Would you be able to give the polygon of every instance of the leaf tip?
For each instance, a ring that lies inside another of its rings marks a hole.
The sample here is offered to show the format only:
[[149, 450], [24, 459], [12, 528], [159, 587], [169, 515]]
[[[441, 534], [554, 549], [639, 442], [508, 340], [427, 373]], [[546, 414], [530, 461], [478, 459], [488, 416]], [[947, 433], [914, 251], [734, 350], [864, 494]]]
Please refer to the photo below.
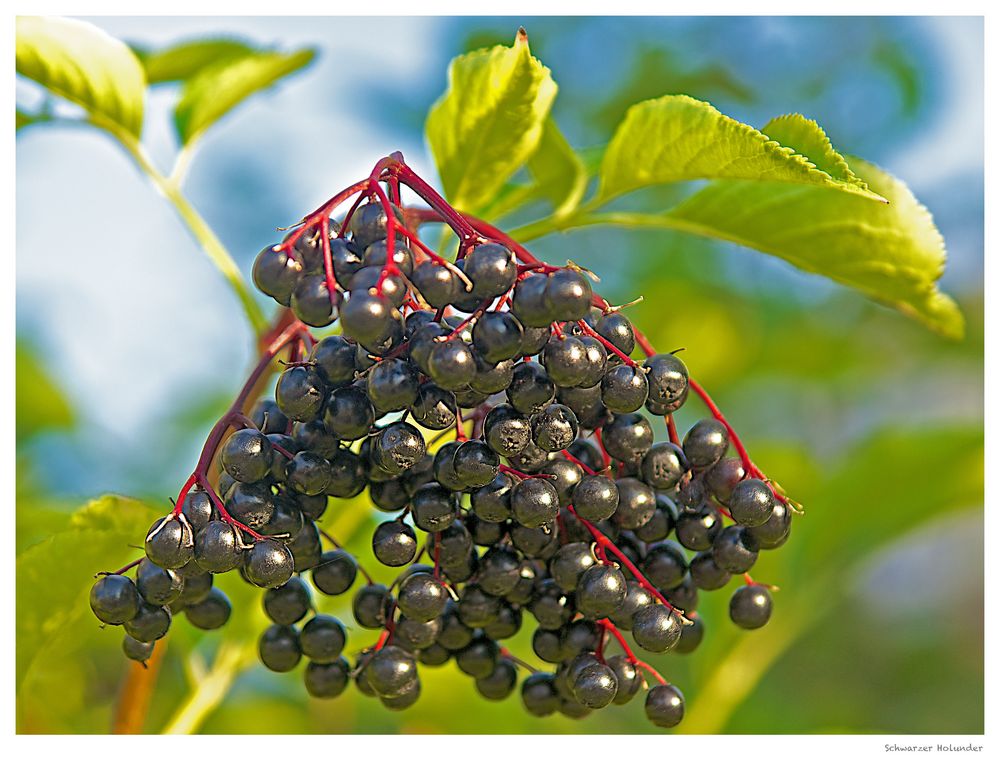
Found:
[[515, 36], [515, 40], [514, 42], [515, 46], [519, 45], [528, 46], [528, 35], [526, 29], [520, 25]]

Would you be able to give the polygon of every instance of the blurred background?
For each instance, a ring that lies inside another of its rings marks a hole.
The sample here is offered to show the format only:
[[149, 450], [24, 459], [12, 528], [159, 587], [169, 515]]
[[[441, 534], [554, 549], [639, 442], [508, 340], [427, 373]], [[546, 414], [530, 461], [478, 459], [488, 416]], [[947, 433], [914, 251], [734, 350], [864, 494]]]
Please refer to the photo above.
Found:
[[[780, 585], [770, 626], [744, 635], [725, 620], [726, 593], [701, 599], [708, 635], [695, 655], [652, 660], [687, 696], [688, 716], [678, 731], [692, 733], [982, 733], [983, 727], [983, 22], [974, 18], [102, 18], [94, 23], [117, 37], [150, 48], [194, 37], [228, 35], [288, 48], [313, 45], [320, 55], [310, 68], [240, 108], [205, 137], [185, 190], [248, 274], [253, 256], [286, 226], [396, 149], [421, 173], [435, 176], [421, 131], [426, 110], [445, 88], [447, 62], [460, 51], [511, 40], [519, 24], [561, 88], [553, 113], [574, 147], [605, 143], [630, 103], [668, 93], [688, 93], [753, 126], [781, 113], [800, 112], [820, 122], [839, 151], [872, 160], [905, 181], [932, 213], [948, 244], [949, 262], [941, 284], [961, 305], [969, 324], [964, 342], [949, 342], [847, 290], [766, 255], [678, 234], [589, 230], [538, 240], [531, 248], [553, 263], [571, 258], [601, 275], [604, 294], [617, 304], [644, 295], [629, 314], [659, 348], [684, 347], [687, 364], [727, 414], [759, 464], [807, 507], [788, 544], [755, 567], [755, 579]], [[20, 553], [65, 524], [67, 511], [106, 491], [138, 496], [163, 509], [193, 465], [205, 433], [238, 388], [253, 357], [252, 337], [233, 296], [172, 212], [109, 139], [93, 131], [43, 125], [24, 131], [17, 141], [17, 546]], [[581, 720], [529, 718], [516, 699], [490, 704], [454, 669], [427, 669], [422, 700], [401, 715], [353, 692], [325, 703], [307, 699], [298, 673], [278, 677], [253, 663], [253, 648], [263, 620], [255, 596], [233, 581], [234, 619], [220, 634], [205, 638], [178, 623], [152, 700], [146, 730], [179, 729], [218, 733], [432, 732], [437, 733], [652, 733], [638, 702]], [[116, 631], [100, 631], [83, 605], [79, 621], [27, 675], [19, 692], [19, 731], [107, 732], [126, 667]], [[145, 138], [161, 167], [168, 168], [174, 152], [170, 86], [156, 90], [147, 107]], [[383, 518], [358, 499], [325, 516], [365, 561], [371, 528]], [[207, 672], [227, 693], [215, 702], [198, 693]], [[510, 648], [529, 657], [530, 625]], [[694, 404], [682, 412], [681, 428], [704, 415]], [[19, 82], [19, 100], [38, 96]], [[355, 630], [354, 647], [374, 639]], [[328, 609], [350, 610], [344, 596]]]

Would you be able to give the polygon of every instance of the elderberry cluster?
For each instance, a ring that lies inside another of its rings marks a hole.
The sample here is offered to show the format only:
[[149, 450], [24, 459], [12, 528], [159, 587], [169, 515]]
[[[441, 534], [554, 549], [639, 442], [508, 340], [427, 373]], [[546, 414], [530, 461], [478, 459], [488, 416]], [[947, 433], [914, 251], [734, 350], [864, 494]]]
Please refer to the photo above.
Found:
[[[488, 700], [504, 700], [518, 689], [529, 714], [582, 717], [599, 708], [627, 703], [644, 688], [646, 717], [656, 726], [675, 727], [684, 715], [684, 695], [632, 652], [627, 637], [646, 652], [686, 654], [697, 648], [706, 629], [697, 612], [699, 592], [721, 589], [737, 574], [744, 582], [730, 595], [729, 616], [742, 629], [766, 624], [773, 608], [770, 590], [747, 575], [761, 551], [780, 547], [790, 535], [790, 508], [747, 460], [729, 455], [731, 431], [719, 418], [700, 419], [681, 440], [656, 439], [652, 419], [670, 422], [692, 391], [686, 365], [673, 353], [632, 360], [637, 338], [629, 319], [594, 296], [588, 275], [578, 268], [519, 263], [513, 249], [486, 236], [463, 247], [455, 263], [444, 263], [391, 230], [390, 219], [403, 220], [402, 210], [374, 202], [357, 207], [342, 237], [333, 223], [303, 226], [290, 245], [264, 248], [252, 273], [257, 287], [314, 328], [339, 322], [341, 333], [325, 336], [287, 364], [273, 390], [220, 446], [220, 476], [212, 487], [195, 481], [176, 511], [153, 524], [134, 577], [111, 573], [94, 584], [90, 604], [101, 622], [125, 626], [124, 652], [132, 659], [145, 662], [177, 613], [205, 631], [221, 627], [230, 615], [230, 602], [213, 583], [213, 574], [234, 570], [263, 591], [263, 609], [272, 624], [259, 639], [259, 659], [272, 672], [289, 672], [305, 661], [304, 684], [310, 696], [337, 697], [351, 685], [392, 709], [406, 709], [421, 695], [420, 667], [455, 662]], [[366, 491], [376, 509], [394, 516], [376, 527], [370, 545], [378, 562], [401, 571], [390, 583], [377, 583], [318, 524], [334, 498], [352, 498]], [[314, 593], [342, 596], [353, 590], [350, 610], [357, 627], [373, 631], [370, 648], [345, 658], [346, 626], [335, 616], [315, 612]], [[508, 652], [501, 643], [520, 631], [527, 620], [540, 669]]]

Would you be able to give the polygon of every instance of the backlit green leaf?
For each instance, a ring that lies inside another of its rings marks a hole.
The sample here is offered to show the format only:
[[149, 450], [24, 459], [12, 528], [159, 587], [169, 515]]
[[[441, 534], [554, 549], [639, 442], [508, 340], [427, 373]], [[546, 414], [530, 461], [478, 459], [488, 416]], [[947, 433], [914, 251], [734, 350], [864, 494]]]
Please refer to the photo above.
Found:
[[281, 79], [307, 66], [314, 58], [314, 50], [302, 49], [292, 53], [262, 52], [239, 58], [225, 60], [202, 70], [186, 82], [180, 100], [175, 109], [175, 126], [182, 144], [189, 143], [251, 95], [272, 85]]
[[[44, 662], [47, 643], [59, 633], [77, 630], [100, 630], [99, 624], [89, 609], [88, 594], [97, 572], [116, 569], [142, 554], [132, 547], [141, 544], [146, 531], [157, 513], [139, 501], [117, 496], [106, 496], [91, 502], [75, 513], [65, 529], [24, 551], [16, 560], [16, 618], [18, 629], [16, 652], [16, 675], [18, 687], [33, 662]], [[31, 514], [33, 509], [18, 507], [18, 514]]]
[[835, 178], [792, 148], [782, 145], [756, 129], [724, 115], [708, 103], [682, 95], [671, 95], [634, 105], [628, 112], [609, 144], [602, 163], [599, 199], [607, 200], [643, 187], [681, 181], [707, 179], [757, 180], [832, 188], [859, 195], [873, 196], [863, 185]]
[[148, 50], [132, 45], [133, 50], [139, 58], [146, 72], [147, 81], [151, 84], [185, 81], [196, 75], [204, 69], [222, 62], [255, 54], [259, 51], [245, 42], [234, 39], [222, 38], [220, 39], [199, 39], [186, 41], [158, 50]]
[[16, 19], [16, 67], [19, 74], [37, 82], [55, 94], [84, 108], [94, 123], [100, 126], [119, 128], [135, 137], [141, 135], [146, 83], [142, 67], [134, 53], [123, 43], [90, 24], [72, 19], [24, 16]]
[[535, 152], [528, 160], [528, 168], [535, 180], [537, 187], [536, 192], [551, 202], [557, 216], [564, 214], [576, 208], [586, 191], [587, 175], [583, 161], [568, 143], [553, 120], [549, 118], [544, 125], [541, 139]]
[[449, 68], [448, 89], [432, 108], [426, 122], [427, 138], [435, 158], [447, 198], [458, 208], [474, 212], [490, 201], [501, 187], [531, 157], [542, 139], [544, 125], [557, 91], [549, 69], [530, 54], [526, 35], [519, 34], [512, 47], [498, 46], [456, 57]]
[[44, 430], [70, 427], [74, 421], [72, 410], [64, 394], [36, 356], [27, 346], [20, 344], [16, 347], [15, 370], [16, 410], [16, 434], [18, 442]]
[[869, 163], [852, 159], [851, 164], [873, 189], [891, 202], [887, 205], [829, 187], [772, 182], [728, 181], [712, 183], [664, 215], [666, 224], [729, 241], [781, 257], [803, 270], [821, 274], [858, 290], [913, 317], [945, 336], [959, 339], [964, 333], [964, 319], [955, 301], [938, 290], [937, 282], [944, 270], [946, 255], [944, 241], [928, 211], [901, 181]]

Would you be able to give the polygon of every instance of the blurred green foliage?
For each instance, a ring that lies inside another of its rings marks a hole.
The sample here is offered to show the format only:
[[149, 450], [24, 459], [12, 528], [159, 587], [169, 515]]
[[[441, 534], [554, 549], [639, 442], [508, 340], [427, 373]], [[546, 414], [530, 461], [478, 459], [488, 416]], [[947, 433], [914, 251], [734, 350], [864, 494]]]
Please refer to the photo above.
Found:
[[[982, 531], [983, 521], [983, 297], [976, 289], [955, 296], [967, 319], [966, 337], [957, 342], [938, 337], [901, 316], [840, 288], [816, 295], [819, 277], [800, 277], [811, 299], [799, 300], [785, 286], [732, 284], [725, 265], [732, 248], [675, 232], [586, 230], [532, 245], [554, 262], [562, 254], [606, 277], [602, 290], [613, 302], [645, 297], [626, 311], [660, 349], [683, 348], [683, 358], [737, 427], [758, 463], [806, 507], [784, 549], [762, 556], [754, 577], [780, 586], [774, 621], [761, 631], [745, 634], [726, 622], [726, 593], [702, 596], [707, 635], [699, 651], [688, 657], [644, 657], [685, 690], [689, 714], [678, 733], [975, 733], [984, 731]], [[49, 432], [73, 427], [73, 412], [38, 355], [19, 345], [17, 356], [18, 495], [17, 512], [18, 730], [25, 733], [88, 733], [108, 731], [127, 663], [119, 652], [120, 630], [99, 628], [86, 609], [86, 590], [95, 571], [126, 564], [155, 511], [134, 501], [106, 497], [70, 515], [66, 502], [48, 493], [38, 447]], [[326, 703], [308, 699], [298, 672], [277, 677], [256, 664], [253, 645], [264, 624], [258, 597], [231, 572], [217, 580], [234, 601], [233, 619], [221, 632], [205, 636], [177, 617], [145, 729], [221, 733], [653, 733], [635, 702], [580, 721], [529, 718], [515, 699], [493, 704], [474, 694], [471, 681], [452, 667], [422, 671], [424, 692], [418, 704], [403, 713], [387, 713], [378, 702], [353, 692]], [[394, 575], [374, 561], [369, 544], [372, 528], [387, 515], [372, 511], [365, 496], [332, 505], [323, 522], [380, 580]], [[755, 96], [727, 72], [679, 67], [666, 47], [635, 51], [633, 73], [650, 66], [655, 79], [688, 76], [695, 96], [726, 88], [735, 99]], [[634, 73], [628, 89], [568, 105], [614, 123], [645, 86]], [[179, 435], [200, 433], [222, 406], [216, 391], [173, 424]], [[882, 63], [897, 75], [901, 100], [912, 105], [922, 91], [907, 66], [885, 53]], [[531, 617], [509, 646], [515, 654], [530, 659]], [[349, 596], [320, 600], [320, 609], [349, 614]], [[350, 651], [370, 644], [376, 635], [356, 628], [350, 634]], [[692, 402], [678, 422], [683, 429], [705, 413]], [[63, 564], [57, 573], [39, 564], [55, 557]]]

